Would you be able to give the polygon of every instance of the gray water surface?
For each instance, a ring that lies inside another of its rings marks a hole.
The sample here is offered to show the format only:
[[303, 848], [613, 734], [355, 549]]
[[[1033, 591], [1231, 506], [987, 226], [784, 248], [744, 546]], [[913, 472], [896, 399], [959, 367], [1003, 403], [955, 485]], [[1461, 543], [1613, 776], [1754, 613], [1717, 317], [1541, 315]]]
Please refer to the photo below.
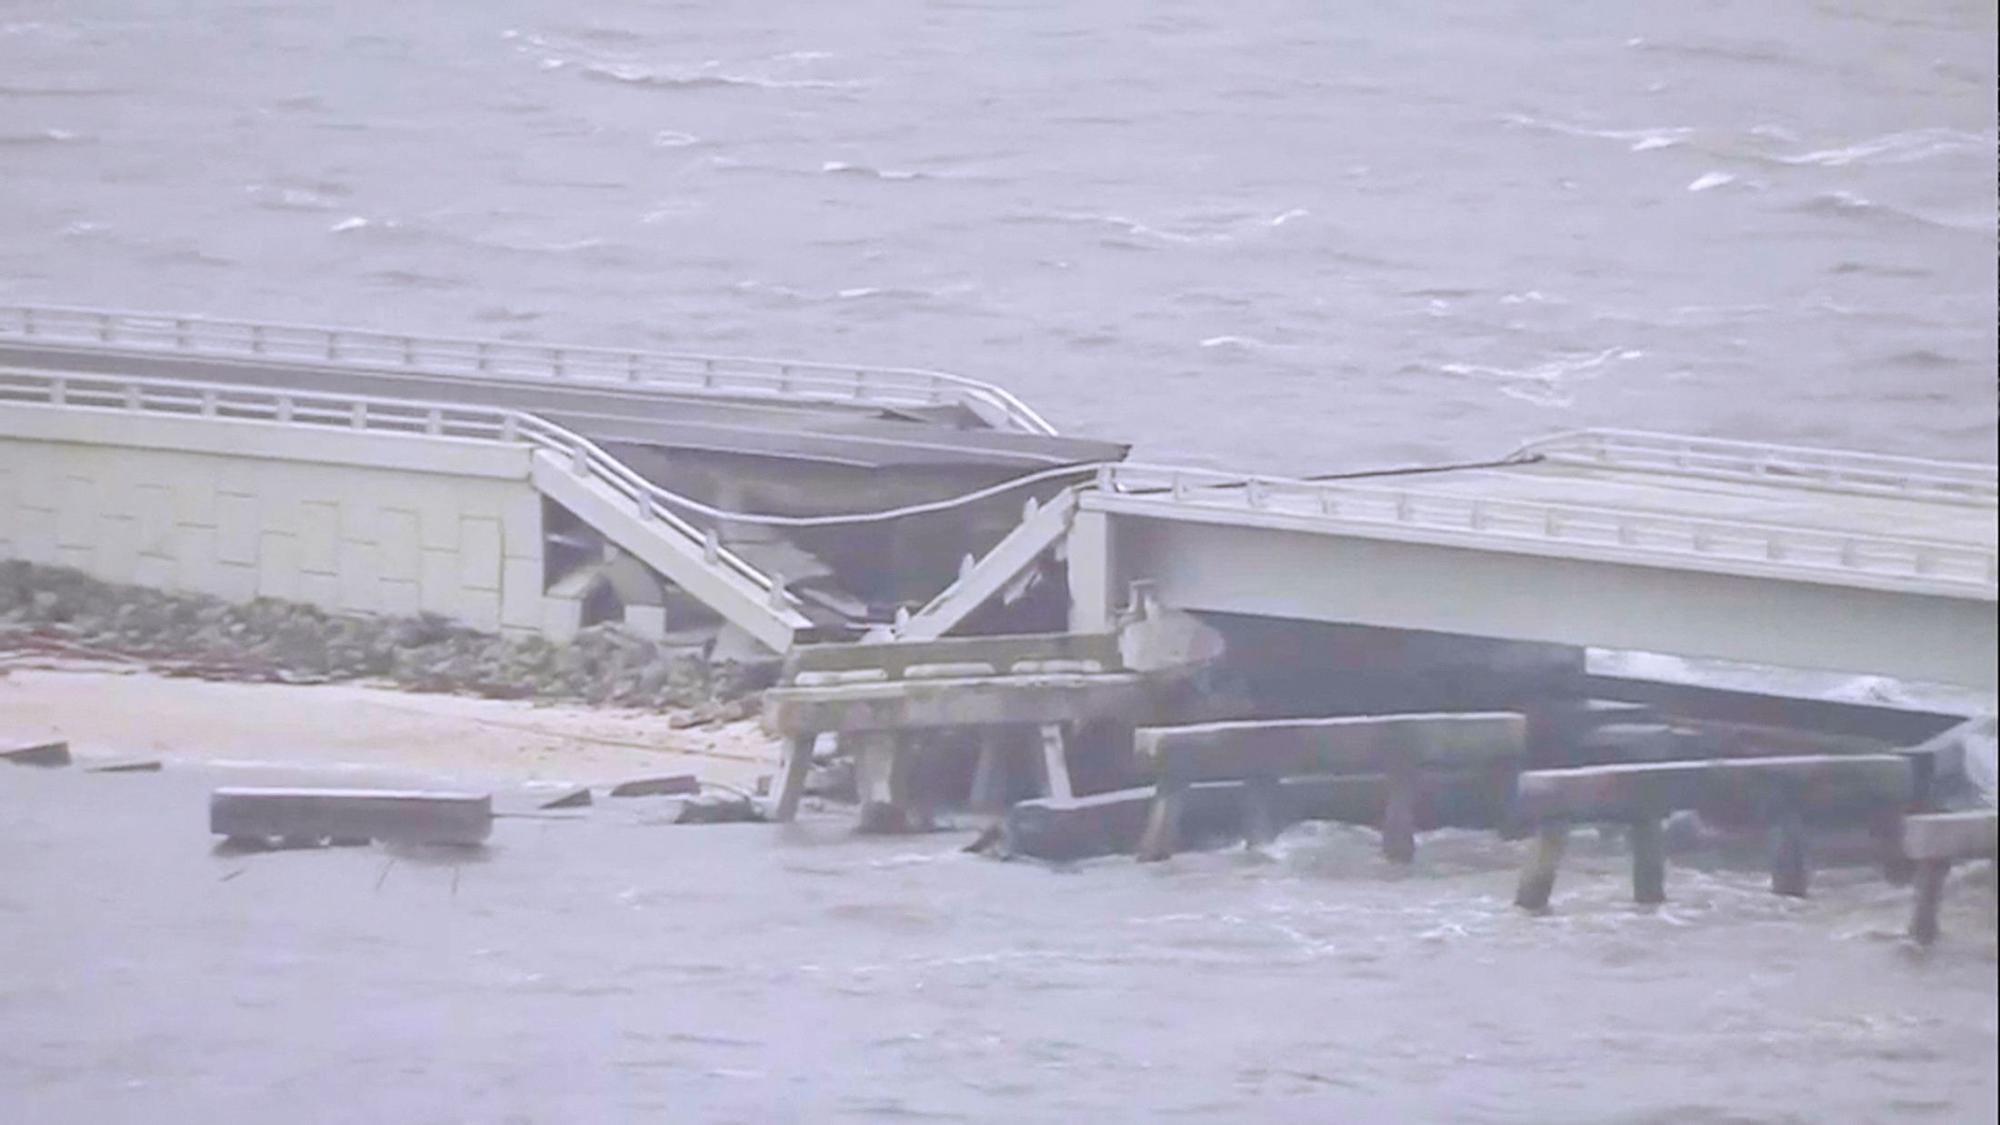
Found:
[[14, 0], [0, 7], [0, 297], [312, 322], [942, 367], [1007, 384], [1071, 431], [1137, 441], [1141, 455], [1285, 472], [1495, 453], [1552, 429], [1608, 424], [1992, 460], [1995, 440], [1995, 10], [1989, 1], [1535, 5], [1490, 0], [1394, 5], [1091, 2], [439, 4], [308, 0]]
[[[1582, 836], [1565, 866], [1552, 916], [1527, 917], [1509, 905], [1519, 848], [1473, 832], [1426, 835], [1412, 871], [1391, 869], [1366, 830], [1300, 825], [1261, 858], [1233, 849], [1144, 866], [1120, 856], [1061, 871], [960, 853], [966, 833], [896, 839], [852, 837], [848, 815], [813, 816], [795, 826], [672, 827], [658, 801], [611, 801], [565, 820], [502, 820], [483, 856], [353, 850], [214, 855], [204, 816], [209, 785], [314, 780], [313, 776], [175, 767], [162, 775], [0, 770], [0, 1118], [16, 1122], [1024, 1121], [1959, 1122], [1992, 1119], [1996, 1087], [1992, 876], [1967, 870], [1949, 892], [1943, 942], [1926, 956], [1900, 942], [1910, 895], [1860, 867], [1822, 872], [1810, 901], [1771, 897], [1759, 870], [1677, 859], [1662, 909], [1632, 906], [1623, 848]], [[503, 790], [502, 809], [533, 804]]]

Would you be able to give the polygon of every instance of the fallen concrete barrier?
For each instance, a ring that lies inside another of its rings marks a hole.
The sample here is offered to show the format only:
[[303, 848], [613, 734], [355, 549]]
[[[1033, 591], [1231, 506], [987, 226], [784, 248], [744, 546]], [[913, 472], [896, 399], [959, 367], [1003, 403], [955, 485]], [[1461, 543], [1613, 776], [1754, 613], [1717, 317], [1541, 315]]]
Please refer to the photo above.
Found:
[[164, 766], [160, 760], [138, 760], [109, 763], [88, 768], [85, 772], [94, 773], [121, 773], [160, 772]]
[[608, 791], [611, 797], [632, 797], [670, 795], [690, 795], [700, 791], [701, 786], [698, 778], [690, 773], [632, 780], [617, 784]]
[[0, 750], [0, 759], [16, 765], [46, 768], [66, 767], [73, 762], [67, 741], [58, 741], [8, 750]]
[[1909, 931], [1910, 938], [1928, 946], [1939, 936], [1939, 916], [1945, 883], [1954, 861], [1976, 858], [1994, 858], [2000, 839], [2000, 814], [1993, 810], [1917, 815], [1904, 819], [1902, 837], [1904, 853], [1916, 864], [1916, 895]]
[[571, 791], [540, 804], [537, 808], [545, 810], [576, 808], [592, 806], [594, 802], [591, 788], [583, 787]]
[[419, 791], [277, 788], [226, 788], [213, 791], [210, 801], [210, 831], [237, 841], [359, 839], [408, 844], [471, 845], [483, 843], [490, 835], [493, 816], [490, 795]]

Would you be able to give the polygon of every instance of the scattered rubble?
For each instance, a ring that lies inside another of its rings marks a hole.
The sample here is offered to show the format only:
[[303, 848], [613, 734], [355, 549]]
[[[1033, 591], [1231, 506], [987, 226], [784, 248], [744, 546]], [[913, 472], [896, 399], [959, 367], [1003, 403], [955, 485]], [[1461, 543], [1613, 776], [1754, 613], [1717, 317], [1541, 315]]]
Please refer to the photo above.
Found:
[[302, 683], [382, 679], [408, 690], [685, 711], [685, 726], [727, 722], [755, 712], [754, 695], [774, 679], [777, 665], [712, 659], [711, 645], [675, 646], [650, 642], [610, 625], [589, 626], [567, 643], [478, 632], [433, 615], [402, 618], [339, 615], [305, 604], [262, 599], [238, 605], [210, 597], [104, 583], [70, 569], [0, 561], [0, 651], [40, 652], [141, 664], [166, 674], [221, 680]]

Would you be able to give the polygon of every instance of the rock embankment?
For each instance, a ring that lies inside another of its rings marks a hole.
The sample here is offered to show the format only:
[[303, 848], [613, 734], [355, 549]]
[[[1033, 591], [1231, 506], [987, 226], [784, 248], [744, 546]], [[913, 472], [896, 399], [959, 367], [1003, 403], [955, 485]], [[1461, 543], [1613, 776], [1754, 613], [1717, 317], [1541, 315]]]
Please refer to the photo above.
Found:
[[478, 632], [429, 614], [402, 618], [335, 614], [309, 605], [265, 599], [238, 605], [207, 596], [104, 583], [69, 569], [0, 561], [0, 651], [42, 651], [136, 661], [167, 673], [221, 679], [293, 682], [385, 681], [409, 690], [693, 711], [714, 718], [733, 718], [749, 697], [769, 683], [776, 666], [709, 659], [710, 646], [656, 644], [609, 625], [588, 627], [567, 643]]

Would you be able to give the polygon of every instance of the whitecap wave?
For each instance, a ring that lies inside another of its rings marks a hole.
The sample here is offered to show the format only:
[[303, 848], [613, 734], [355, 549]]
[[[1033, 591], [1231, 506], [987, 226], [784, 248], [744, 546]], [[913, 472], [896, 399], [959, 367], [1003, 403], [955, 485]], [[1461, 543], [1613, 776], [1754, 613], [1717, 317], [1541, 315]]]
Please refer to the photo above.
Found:
[[1843, 147], [1817, 150], [1790, 156], [1779, 156], [1774, 159], [1783, 164], [1832, 167], [1907, 164], [1941, 157], [1966, 156], [1989, 159], [1994, 151], [1996, 138], [1950, 128], [1933, 127], [1886, 134]]
[[1509, 368], [1489, 365], [1454, 363], [1442, 364], [1440, 370], [1452, 375], [1498, 381], [1501, 393], [1540, 405], [1566, 407], [1574, 403], [1574, 392], [1567, 384], [1594, 378], [1610, 365], [1642, 358], [1645, 352], [1623, 347], [1612, 347], [1593, 353], [1569, 354], [1523, 368]]
[[1582, 138], [1612, 140], [1627, 144], [1632, 152], [1642, 152], [1678, 146], [1687, 143], [1696, 130], [1688, 126], [1662, 126], [1623, 129], [1591, 127], [1521, 114], [1506, 114], [1501, 120], [1510, 125]]
[[848, 175], [887, 181], [909, 181], [931, 178], [928, 174], [920, 172], [884, 169], [871, 166], [840, 161], [828, 161], [823, 163], [820, 170], [823, 174], [836, 175]]
[[1689, 183], [1686, 188], [1687, 192], [1698, 193], [1740, 182], [1737, 174], [1714, 170], [1705, 173]]
[[34, 131], [17, 133], [0, 133], [0, 146], [13, 147], [23, 147], [66, 144], [83, 139], [80, 133], [60, 128], [48, 128]]
[[672, 130], [663, 130], [656, 133], [651, 142], [656, 147], [684, 147], [697, 144], [701, 138], [689, 133]]

